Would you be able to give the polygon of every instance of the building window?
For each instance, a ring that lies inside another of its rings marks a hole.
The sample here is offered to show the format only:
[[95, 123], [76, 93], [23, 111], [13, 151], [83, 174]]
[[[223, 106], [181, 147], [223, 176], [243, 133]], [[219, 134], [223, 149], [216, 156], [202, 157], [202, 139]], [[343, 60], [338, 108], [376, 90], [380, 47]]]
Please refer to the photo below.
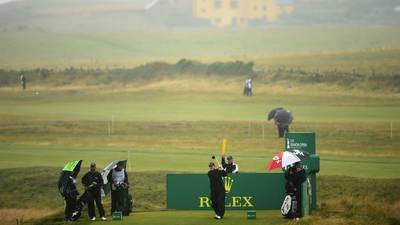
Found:
[[258, 6], [256, 5], [253, 7], [254, 11], [258, 11]]
[[222, 19], [221, 21], [221, 18], [215, 18], [214, 22], [215, 21], [217, 23], [221, 23]]
[[221, 8], [222, 6], [222, 0], [214, 0], [214, 8]]
[[264, 12], [265, 11], [267, 11], [267, 6], [265, 4], [263, 7]]
[[230, 0], [230, 7], [233, 8], [238, 8], [238, 0]]
[[206, 13], [207, 10], [204, 8], [202, 8], [202, 13]]

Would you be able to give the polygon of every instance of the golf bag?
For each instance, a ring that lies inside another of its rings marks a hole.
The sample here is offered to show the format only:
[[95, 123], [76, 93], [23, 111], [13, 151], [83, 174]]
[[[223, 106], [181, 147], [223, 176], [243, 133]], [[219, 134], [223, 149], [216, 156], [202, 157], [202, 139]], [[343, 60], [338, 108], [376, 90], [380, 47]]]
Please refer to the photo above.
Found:
[[281, 210], [282, 215], [286, 218], [288, 218], [288, 219], [297, 217], [298, 213], [299, 212], [297, 212], [299, 208], [297, 199], [295, 195], [288, 194], [285, 198], [282, 205]]
[[123, 216], [130, 216], [128, 215], [132, 212], [133, 206], [133, 200], [132, 195], [129, 194], [127, 190], [126, 195], [126, 196], [123, 200], [123, 208], [122, 212]]
[[117, 190], [113, 191], [115, 200], [116, 202], [115, 209], [113, 210], [117, 211], [122, 212], [123, 216], [127, 216], [132, 212], [133, 204], [132, 195], [130, 195], [128, 189], [126, 188], [118, 187]]

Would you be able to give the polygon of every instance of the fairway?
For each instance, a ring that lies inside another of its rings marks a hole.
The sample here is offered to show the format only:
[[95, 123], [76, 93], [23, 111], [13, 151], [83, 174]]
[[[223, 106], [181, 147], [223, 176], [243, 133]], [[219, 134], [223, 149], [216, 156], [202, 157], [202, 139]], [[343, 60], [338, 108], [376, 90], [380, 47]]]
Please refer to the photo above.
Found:
[[[210, 155], [215, 154], [221, 138], [227, 137], [230, 143], [228, 151], [237, 156], [243, 171], [252, 172], [265, 171], [265, 166], [271, 156], [282, 149], [283, 141], [276, 138], [276, 129], [273, 123], [266, 121], [266, 112], [273, 107], [284, 105], [294, 112], [295, 121], [292, 127], [292, 131], [311, 131], [317, 133], [317, 152], [321, 154], [322, 166], [321, 174], [384, 177], [398, 177], [395, 169], [400, 161], [399, 148], [399, 120], [400, 108], [399, 99], [390, 95], [377, 97], [326, 93], [316, 97], [309, 93], [303, 93], [302, 88], [283, 94], [277, 93], [268, 86], [260, 86], [261, 93], [251, 98], [240, 97], [240, 91], [209, 92], [169, 91], [158, 89], [135, 90], [120, 88], [111, 93], [107, 90], [69, 91], [43, 90], [37, 95], [29, 91], [23, 92], [14, 90], [4, 91], [0, 99], [2, 103], [0, 107], [2, 128], [0, 137], [1, 167], [8, 168], [30, 166], [57, 166], [68, 160], [74, 159], [76, 153], [86, 161], [94, 160], [105, 165], [112, 157], [121, 158], [132, 157], [132, 171], [160, 170], [167, 171], [204, 171], [204, 164]], [[13, 159], [30, 157], [28, 162]], [[201, 160], [192, 160], [195, 155]], [[156, 162], [163, 161], [162, 167]], [[390, 129], [392, 123], [392, 135]]]

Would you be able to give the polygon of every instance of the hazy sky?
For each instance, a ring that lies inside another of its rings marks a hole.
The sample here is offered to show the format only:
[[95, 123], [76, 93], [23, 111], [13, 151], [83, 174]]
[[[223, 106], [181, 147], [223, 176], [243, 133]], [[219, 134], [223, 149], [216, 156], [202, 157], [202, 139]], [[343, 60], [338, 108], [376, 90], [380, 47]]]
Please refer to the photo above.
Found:
[[0, 4], [1, 4], [13, 1], [18, 1], [16, 0], [0, 0]]

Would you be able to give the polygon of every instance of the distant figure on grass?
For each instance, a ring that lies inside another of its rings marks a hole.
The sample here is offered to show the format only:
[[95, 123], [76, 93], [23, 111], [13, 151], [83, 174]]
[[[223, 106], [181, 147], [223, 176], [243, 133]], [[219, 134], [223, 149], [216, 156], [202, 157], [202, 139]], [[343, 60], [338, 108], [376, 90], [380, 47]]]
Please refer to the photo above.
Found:
[[222, 158], [221, 162], [222, 164], [223, 169], [228, 173], [238, 173], [239, 171], [239, 167], [235, 162], [234, 164], [233, 158], [230, 154], [227, 158], [228, 162], [225, 161], [225, 155], [223, 155]]
[[282, 107], [280, 107], [272, 110], [268, 115], [268, 120], [274, 119], [276, 125], [278, 129], [278, 134], [279, 138], [283, 138], [286, 132], [289, 132], [289, 127], [293, 120], [293, 117], [291, 112], [286, 109]]
[[219, 220], [223, 219], [225, 211], [225, 188], [224, 183], [222, 177], [227, 176], [227, 172], [220, 167], [216, 167], [214, 162], [210, 162], [209, 165], [209, 170], [208, 175], [210, 183], [210, 187], [211, 197], [212, 207], [214, 210], [216, 214], [214, 217], [215, 219]]
[[131, 208], [129, 196], [128, 190], [129, 186], [128, 177], [126, 170], [124, 169], [124, 165], [123, 161], [119, 161], [114, 169], [111, 170], [107, 177], [108, 183], [112, 184], [111, 185], [111, 214], [114, 212], [121, 212], [125, 215], [129, 215]]
[[87, 196], [88, 211], [89, 217], [90, 220], [94, 221], [96, 220], [95, 213], [95, 208], [94, 203], [95, 201], [99, 212], [100, 219], [104, 221], [107, 220], [105, 216], [105, 212], [102, 204], [101, 195], [101, 188], [103, 184], [103, 179], [101, 175], [97, 170], [96, 172], [96, 166], [95, 162], [90, 164], [90, 169], [82, 178], [82, 184], [84, 185], [85, 189], [85, 193]]
[[246, 96], [251, 96], [253, 95], [252, 88], [253, 87], [252, 78], [248, 78], [245, 82], [243, 95]]
[[25, 76], [23, 75], [25, 74], [21, 74], [20, 77], [20, 82], [23, 90], [27, 89], [26, 88], [26, 85], [27, 81]]
[[301, 205], [301, 187], [302, 183], [306, 181], [306, 174], [300, 162], [296, 162], [292, 167], [288, 168], [286, 172], [285, 173], [285, 178], [286, 182], [285, 187], [287, 196], [290, 196], [291, 201], [287, 203], [289, 204], [289, 205], [287, 214], [283, 216], [285, 216], [285, 218], [300, 218], [302, 210]]

